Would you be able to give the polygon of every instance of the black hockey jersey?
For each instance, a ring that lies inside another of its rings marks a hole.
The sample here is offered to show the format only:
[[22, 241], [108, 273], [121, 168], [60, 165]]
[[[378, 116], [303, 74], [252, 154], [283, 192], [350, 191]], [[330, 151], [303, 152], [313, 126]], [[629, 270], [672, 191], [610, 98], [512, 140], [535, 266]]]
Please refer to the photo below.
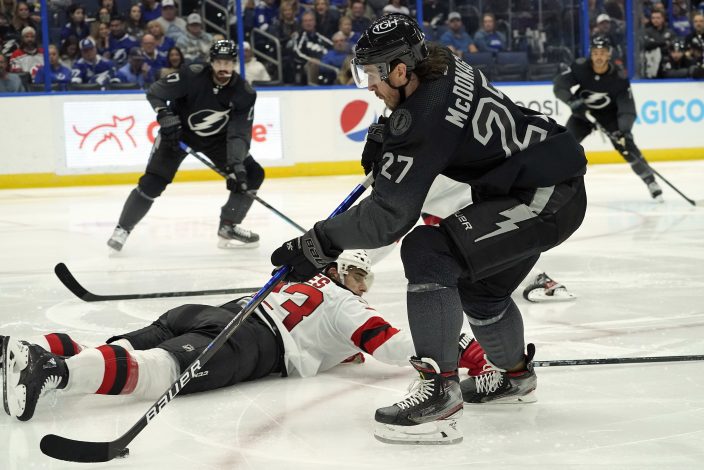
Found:
[[145, 95], [156, 112], [167, 107], [180, 117], [183, 128], [183, 141], [196, 150], [207, 152], [209, 148], [227, 144], [228, 164], [239, 165], [247, 157], [251, 141], [254, 106], [256, 99], [256, 93], [247, 82], [235, 73], [229, 83], [224, 86], [217, 86], [212, 79], [212, 68], [208, 65], [193, 64], [169, 75], [152, 84]]
[[315, 225], [337, 248], [376, 248], [396, 241], [415, 225], [429, 189], [438, 174], [469, 184], [482, 195], [505, 195], [513, 191], [554, 185], [585, 173], [586, 159], [582, 148], [564, 128], [548, 117], [517, 105], [490, 84], [481, 72], [448, 52], [449, 65], [446, 74], [437, 79], [422, 83], [389, 117], [384, 130], [383, 161], [371, 195], [341, 215]]
[[[554, 92], [557, 98], [567, 103], [573, 99], [583, 99], [585, 104], [596, 119], [602, 122], [616, 119], [630, 121], [631, 126], [635, 119], [636, 109], [629, 81], [624, 70], [619, 66], [611, 63], [606, 73], [600, 75], [594, 73], [590, 59], [579, 58], [565, 71], [556, 77], [554, 81]], [[573, 86], [578, 86], [574, 93], [570, 92]]]

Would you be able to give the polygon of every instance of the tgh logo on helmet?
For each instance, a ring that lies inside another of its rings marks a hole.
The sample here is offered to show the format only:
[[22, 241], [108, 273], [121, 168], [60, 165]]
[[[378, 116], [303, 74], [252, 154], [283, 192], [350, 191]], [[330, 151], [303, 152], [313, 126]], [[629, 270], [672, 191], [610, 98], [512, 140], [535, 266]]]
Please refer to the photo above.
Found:
[[398, 25], [398, 18], [392, 18], [388, 19], [383, 19], [373, 26], [372, 31], [373, 34], [384, 34], [389, 32], [395, 29]]

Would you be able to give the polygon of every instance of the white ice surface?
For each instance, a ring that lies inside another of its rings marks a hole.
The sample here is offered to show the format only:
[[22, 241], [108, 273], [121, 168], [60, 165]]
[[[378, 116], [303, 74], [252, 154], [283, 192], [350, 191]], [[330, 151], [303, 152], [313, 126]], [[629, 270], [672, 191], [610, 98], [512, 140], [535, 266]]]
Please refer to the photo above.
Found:
[[[413, 469], [422, 468], [505, 469], [509, 468], [704, 469], [704, 371], [702, 362], [635, 365], [540, 368], [537, 403], [523, 406], [466, 406], [460, 425], [465, 437], [462, 444], [444, 447], [388, 446], [372, 437], [373, 411], [400, 399], [414, 375], [409, 368], [396, 368], [368, 360], [364, 365], [343, 365], [312, 379], [273, 377], [213, 392], [177, 398], [130, 445], [129, 458], [91, 466], [51, 460], [39, 451], [39, 441], [47, 432], [85, 440], [113, 440], [126, 431], [152, 404], [127, 397], [86, 396], [40, 401], [34, 420], [25, 423], [0, 415], [0, 469], [65, 468], [200, 469]], [[297, 231], [256, 202], [244, 225], [262, 235], [258, 249], [222, 251], [215, 247], [219, 207], [225, 200], [224, 182], [172, 184], [133, 233], [120, 256], [109, 257], [106, 243], [131, 186], [12, 190], [0, 191], [0, 334], [25, 336], [62, 330], [93, 344], [117, 333], [142, 327], [167, 309], [185, 303], [223, 303], [228, 297], [204, 297], [86, 303], [72, 296], [53, 275], [54, 264], [64, 261], [89, 290], [105, 294], [260, 286], [270, 277], [269, 253], [282, 242], [297, 235]], [[591, 167], [587, 179], [589, 206], [584, 224], [568, 242], [544, 255], [538, 265], [580, 297], [575, 303], [532, 305], [514, 295], [523, 313], [527, 340], [537, 344], [537, 359], [555, 359], [704, 354], [704, 208], [693, 208], [664, 184], [665, 204], [652, 203], [646, 189], [625, 164]], [[357, 176], [267, 180], [259, 195], [305, 227], [326, 216], [358, 181]], [[394, 324], [405, 327], [405, 281], [397, 250], [376, 268], [376, 281], [368, 299]], [[655, 167], [691, 198], [704, 198], [704, 162], [660, 163]]]

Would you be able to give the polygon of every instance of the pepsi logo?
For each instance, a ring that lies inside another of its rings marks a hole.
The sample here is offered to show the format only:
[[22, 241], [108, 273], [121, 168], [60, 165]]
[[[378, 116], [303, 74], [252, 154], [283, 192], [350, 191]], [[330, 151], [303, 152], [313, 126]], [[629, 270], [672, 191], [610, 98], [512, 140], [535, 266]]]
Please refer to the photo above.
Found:
[[373, 34], [384, 34], [389, 32], [393, 30], [397, 27], [398, 23], [398, 19], [394, 18], [390, 19], [384, 19], [378, 22], [373, 26], [372, 30]]
[[376, 121], [377, 117], [376, 113], [372, 107], [366, 101], [360, 100], [354, 100], [345, 105], [340, 116], [340, 125], [342, 131], [348, 139], [357, 142], [361, 142], [365, 140], [368, 128], [372, 124]]

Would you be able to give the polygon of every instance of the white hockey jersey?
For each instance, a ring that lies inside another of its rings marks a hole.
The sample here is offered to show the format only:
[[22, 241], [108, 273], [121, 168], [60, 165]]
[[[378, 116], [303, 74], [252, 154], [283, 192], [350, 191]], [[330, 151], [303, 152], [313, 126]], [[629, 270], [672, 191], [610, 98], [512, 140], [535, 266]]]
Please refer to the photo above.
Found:
[[268, 314], [276, 324], [282, 336], [285, 352], [285, 361], [288, 374], [308, 377], [331, 368], [359, 352], [371, 354], [380, 361], [394, 365], [407, 365], [409, 357], [415, 354], [411, 333], [393, 327], [360, 297], [336, 284], [322, 273], [305, 283], [281, 283], [258, 307]]

